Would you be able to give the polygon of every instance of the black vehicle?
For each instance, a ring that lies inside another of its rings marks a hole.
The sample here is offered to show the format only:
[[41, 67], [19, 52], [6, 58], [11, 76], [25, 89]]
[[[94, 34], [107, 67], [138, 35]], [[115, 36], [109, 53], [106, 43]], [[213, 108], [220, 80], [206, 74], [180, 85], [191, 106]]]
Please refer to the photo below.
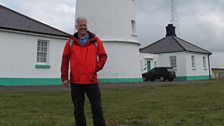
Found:
[[153, 81], [157, 79], [159, 79], [161, 81], [170, 80], [168, 81], [173, 81], [176, 76], [175, 71], [172, 67], [156, 67], [152, 69], [148, 72], [142, 74], [143, 80], [146, 81], [150, 80]]

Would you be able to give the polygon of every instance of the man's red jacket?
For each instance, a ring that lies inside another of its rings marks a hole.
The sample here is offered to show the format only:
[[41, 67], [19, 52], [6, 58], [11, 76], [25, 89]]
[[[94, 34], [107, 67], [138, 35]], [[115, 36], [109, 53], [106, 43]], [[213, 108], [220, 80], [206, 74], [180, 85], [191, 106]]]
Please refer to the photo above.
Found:
[[[81, 45], [81, 43], [78, 38], [78, 33], [76, 33], [68, 39], [68, 40], [65, 45], [62, 58], [61, 69], [61, 75], [62, 81], [69, 80], [71, 84], [94, 84], [98, 83], [97, 74], [97, 72], [103, 68], [105, 63], [107, 59], [107, 55], [101, 40], [94, 34], [90, 32], [89, 33], [89, 38], [85, 45]], [[69, 71], [68, 73], [69, 65], [70, 63], [70, 79], [68, 79]], [[70, 40], [71, 41], [72, 39], [73, 43], [71, 44]]]

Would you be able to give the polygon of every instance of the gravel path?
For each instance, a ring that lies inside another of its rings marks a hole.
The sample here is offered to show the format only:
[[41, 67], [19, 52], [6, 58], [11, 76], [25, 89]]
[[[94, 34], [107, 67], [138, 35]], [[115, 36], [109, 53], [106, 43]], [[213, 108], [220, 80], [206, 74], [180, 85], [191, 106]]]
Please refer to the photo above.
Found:
[[[106, 83], [100, 84], [100, 88], [132, 88], [141, 87], [156, 86], [160, 86], [175, 85], [192, 84], [208, 83], [212, 83], [212, 81], [210, 80], [204, 80], [202, 81], [177, 81], [167, 82], [169, 81], [163, 82], [158, 82], [160, 81], [153, 82], [147, 81], [149, 82], [145, 82], [127, 83]], [[65, 91], [69, 91], [70, 89], [61, 85], [57, 86], [0, 86], [0, 93], [3, 92], [16, 92], [23, 91], [30, 92], [28, 91], [36, 92], [34, 91], [41, 92], [52, 92]]]

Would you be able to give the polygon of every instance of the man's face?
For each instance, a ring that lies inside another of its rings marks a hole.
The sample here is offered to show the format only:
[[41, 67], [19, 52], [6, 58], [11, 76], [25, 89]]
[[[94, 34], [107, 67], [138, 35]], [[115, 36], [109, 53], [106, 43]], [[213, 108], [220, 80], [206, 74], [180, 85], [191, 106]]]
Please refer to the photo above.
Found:
[[87, 20], [79, 20], [81, 21], [77, 22], [76, 27], [77, 30], [80, 35], [86, 35], [87, 33]]

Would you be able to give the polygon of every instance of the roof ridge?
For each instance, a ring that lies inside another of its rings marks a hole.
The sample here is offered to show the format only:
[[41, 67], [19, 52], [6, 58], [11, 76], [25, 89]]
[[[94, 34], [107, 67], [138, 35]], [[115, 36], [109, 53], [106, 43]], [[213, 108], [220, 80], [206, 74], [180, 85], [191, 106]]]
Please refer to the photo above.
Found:
[[186, 51], [186, 47], [185, 49], [184, 46], [180, 43], [179, 42], [176, 38], [177, 38], [179, 37], [172, 36], [172, 37], [177, 44], [182, 47], [184, 51]]
[[187, 41], [177, 37], [177, 39], [179, 39], [191, 45], [200, 49], [209, 53], [209, 54], [213, 54], [211, 52], [200, 47], [191, 43]]

